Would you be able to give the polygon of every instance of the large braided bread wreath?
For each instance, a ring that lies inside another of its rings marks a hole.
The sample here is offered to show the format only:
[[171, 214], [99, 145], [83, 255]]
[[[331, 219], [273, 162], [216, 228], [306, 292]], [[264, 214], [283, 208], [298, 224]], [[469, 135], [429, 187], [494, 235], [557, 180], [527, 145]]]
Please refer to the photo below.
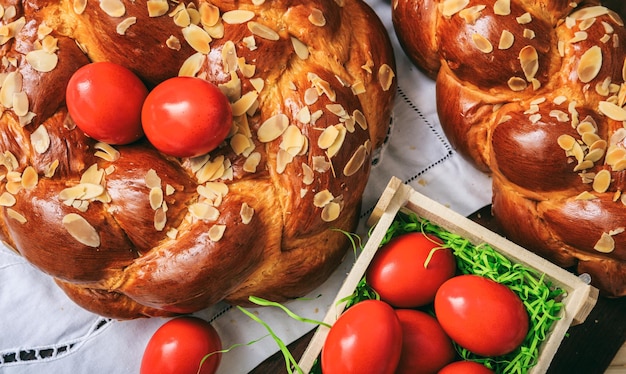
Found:
[[[381, 144], [388, 127], [396, 84], [393, 55], [386, 31], [374, 12], [360, 0], [208, 1], [32, 1], [2, 1], [0, 29], [2, 67], [0, 159], [2, 166], [0, 235], [7, 244], [53, 278], [76, 303], [93, 312], [119, 319], [193, 312], [221, 301], [245, 304], [250, 295], [281, 301], [303, 295], [322, 283], [340, 263], [349, 245], [342, 231], [355, 230], [361, 200], [370, 169], [371, 152]], [[139, 76], [149, 88], [170, 77], [189, 74], [210, 81], [226, 91], [233, 108], [233, 129], [222, 145], [208, 154], [192, 158], [173, 158], [160, 153], [145, 140], [122, 146], [111, 146], [85, 136], [68, 115], [63, 96], [69, 79], [80, 66], [104, 60], [125, 66]]]
[[477, 166], [493, 176], [492, 211], [502, 229], [509, 238], [563, 266], [591, 275], [592, 282], [607, 296], [626, 296], [626, 156], [626, 30], [619, 14], [595, 1], [567, 0], [395, 0], [392, 6], [394, 26], [403, 47], [415, 63], [436, 80], [438, 114], [445, 132], [454, 146]]

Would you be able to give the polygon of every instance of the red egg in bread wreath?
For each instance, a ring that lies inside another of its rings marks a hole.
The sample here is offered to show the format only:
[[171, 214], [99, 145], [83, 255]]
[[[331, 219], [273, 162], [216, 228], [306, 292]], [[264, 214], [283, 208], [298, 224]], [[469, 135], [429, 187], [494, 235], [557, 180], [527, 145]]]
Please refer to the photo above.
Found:
[[76, 71], [69, 80], [66, 90], [67, 109], [72, 119], [81, 130], [91, 138], [110, 144], [119, 145], [132, 143], [143, 136], [143, 132], [141, 124], [141, 109], [148, 92], [143, 82], [130, 70], [120, 65], [104, 61], [87, 64]]
[[149, 94], [143, 106], [141, 116], [144, 131], [148, 140], [160, 151], [168, 155], [179, 157], [196, 157], [207, 153], [218, 147], [230, 132], [232, 121], [232, 111], [228, 99], [217, 86], [201, 78], [189, 77], [175, 77], [164, 81], [155, 87]]

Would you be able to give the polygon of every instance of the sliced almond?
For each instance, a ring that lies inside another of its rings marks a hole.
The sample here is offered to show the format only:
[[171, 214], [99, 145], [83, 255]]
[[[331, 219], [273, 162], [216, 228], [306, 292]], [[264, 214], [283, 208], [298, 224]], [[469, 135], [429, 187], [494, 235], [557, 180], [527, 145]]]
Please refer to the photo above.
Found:
[[117, 34], [121, 35], [125, 35], [127, 30], [133, 25], [135, 24], [137, 20], [136, 17], [128, 17], [123, 20], [123, 21], [118, 24], [117, 23], [116, 30]]
[[469, 4], [469, 0], [444, 0], [441, 5], [441, 12], [443, 16], [449, 18], [464, 9]]
[[15, 220], [21, 224], [25, 224], [27, 222], [27, 218], [20, 213], [11, 208], [7, 208], [7, 213], [8, 217]]
[[226, 225], [214, 225], [209, 229], [208, 233], [209, 239], [215, 242], [221, 240], [224, 234], [226, 229]]
[[240, 211], [240, 215], [243, 224], [249, 224], [251, 221], [253, 217], [255, 212], [254, 209], [244, 202], [241, 207]]
[[49, 149], [51, 142], [48, 132], [45, 126], [41, 125], [30, 135], [30, 140], [34, 150], [39, 154], [43, 154]]
[[509, 49], [513, 44], [515, 39], [513, 34], [509, 31], [507, 30], [503, 30], [500, 37], [498, 47], [498, 49], [503, 50]]
[[308, 17], [309, 22], [315, 26], [322, 27], [326, 25], [326, 20], [322, 11], [314, 7]]
[[9, 207], [14, 206], [16, 202], [17, 202], [15, 197], [11, 194], [5, 191], [0, 196], [0, 206]]
[[168, 5], [167, 1], [161, 0], [148, 0], [146, 3], [147, 8], [149, 17], [159, 17], [164, 15], [168, 12], [169, 8], [169, 3]]
[[378, 73], [378, 79], [383, 90], [384, 91], [388, 91], [391, 87], [395, 74], [393, 70], [389, 65], [385, 64], [384, 64], [380, 66]]
[[189, 206], [189, 211], [195, 218], [206, 221], [210, 221], [212, 222], [217, 220], [220, 214], [218, 209], [208, 204], [204, 203], [195, 203]]
[[309, 58], [309, 52], [308, 46], [298, 39], [294, 37], [291, 37], [291, 39], [292, 45], [296, 54], [301, 60], [305, 60]]
[[529, 45], [524, 47], [520, 50], [519, 57], [520, 62], [521, 66], [526, 78], [526, 80], [530, 82], [535, 76], [537, 72], [539, 67], [538, 60], [538, 54], [535, 48]]
[[243, 170], [250, 173], [255, 173], [261, 159], [261, 154], [258, 152], [252, 152], [246, 159], [243, 166]]
[[34, 70], [44, 73], [52, 71], [57, 66], [58, 62], [58, 57], [55, 53], [50, 53], [42, 49], [41, 49], [28, 52], [25, 57], [27, 62], [32, 66]]
[[600, 238], [594, 246], [595, 250], [601, 253], [610, 253], [614, 251], [615, 247], [615, 242], [611, 235], [607, 233], [602, 233], [601, 237]]
[[164, 202], [164, 197], [163, 190], [159, 187], [154, 187], [150, 189], [149, 198], [150, 205], [153, 210], [155, 210], [162, 206], [163, 200]]
[[182, 31], [184, 38], [191, 47], [198, 52], [207, 55], [210, 51], [210, 44], [212, 40], [211, 36], [202, 28], [194, 24], [190, 24], [190, 25], [182, 29]]
[[124, 3], [120, 0], [99, 0], [99, 4], [101, 9], [108, 15], [112, 17], [121, 17], [125, 14], [126, 10]]
[[592, 184], [594, 192], [603, 193], [607, 191], [611, 183], [611, 173], [607, 170], [600, 170], [602, 171], [598, 172], [594, 178], [593, 185]]
[[63, 217], [62, 222], [63, 225], [70, 235], [79, 242], [87, 246], [96, 248], [100, 246], [100, 238], [95, 228], [83, 217], [75, 213], [69, 213]]
[[278, 33], [267, 26], [250, 20], [247, 24], [249, 31], [253, 34], [267, 40], [276, 41], [280, 39], [280, 37]]
[[243, 95], [238, 100], [231, 104], [232, 113], [235, 117], [244, 115], [249, 110], [253, 107], [258, 97], [258, 91], [249, 91]]
[[626, 121], [626, 109], [608, 101], [600, 101], [598, 107], [600, 112], [613, 120], [618, 121]]
[[165, 228], [167, 221], [166, 209], [165, 208], [164, 209], [165, 203], [164, 206], [160, 207], [156, 210], [155, 210], [153, 222], [154, 226], [155, 229], [160, 232], [161, 231]]
[[590, 48], [581, 56], [577, 70], [578, 76], [580, 81], [584, 83], [588, 83], [595, 78], [601, 69], [603, 60], [601, 48], [597, 46], [594, 46]]
[[343, 170], [344, 176], [351, 176], [355, 174], [364, 164], [367, 157], [367, 151], [364, 145], [360, 145], [350, 159], [346, 164]]
[[310, 166], [302, 162], [302, 166], [303, 176], [302, 180], [305, 185], [311, 185], [314, 180], [314, 173]]
[[270, 142], [276, 139], [283, 134], [289, 125], [289, 119], [284, 113], [279, 113], [265, 120], [263, 124], [259, 128], [257, 134], [259, 141], [264, 142]]
[[255, 17], [255, 13], [248, 10], [238, 9], [234, 10], [228, 11], [222, 14], [222, 19], [225, 23], [233, 25], [236, 24], [242, 24], [247, 22], [251, 20]]
[[496, 0], [493, 7], [494, 11], [494, 14], [504, 16], [510, 15], [511, 11], [510, 6], [510, 0]]
[[327, 222], [331, 222], [337, 219], [339, 216], [341, 212], [341, 205], [335, 202], [330, 202], [330, 203], [323, 207], [322, 210], [321, 217], [323, 221]]

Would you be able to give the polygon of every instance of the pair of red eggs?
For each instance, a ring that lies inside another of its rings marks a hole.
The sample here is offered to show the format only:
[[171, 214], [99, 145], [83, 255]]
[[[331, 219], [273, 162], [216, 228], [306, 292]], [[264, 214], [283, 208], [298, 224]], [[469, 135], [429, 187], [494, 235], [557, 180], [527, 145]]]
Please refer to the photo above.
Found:
[[66, 101], [69, 114], [78, 127], [87, 135], [96, 140], [114, 145], [120, 145], [132, 143], [145, 136], [154, 147], [165, 154], [176, 157], [196, 157], [207, 153], [219, 146], [229, 134], [232, 124], [232, 110], [228, 99], [217, 86], [203, 79], [192, 77], [173, 77], [162, 82], [149, 91], [140, 78], [127, 68], [111, 62], [94, 62], [80, 68], [70, 78], [66, 91]]

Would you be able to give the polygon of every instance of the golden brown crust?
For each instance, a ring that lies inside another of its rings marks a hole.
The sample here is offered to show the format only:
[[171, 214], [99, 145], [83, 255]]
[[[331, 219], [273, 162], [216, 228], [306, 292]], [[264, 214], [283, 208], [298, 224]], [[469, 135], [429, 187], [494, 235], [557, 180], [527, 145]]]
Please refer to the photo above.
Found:
[[[403, 34], [413, 16], [409, 13], [394, 16], [399, 38], [416, 47], [437, 39], [440, 43], [433, 52], [440, 65], [430, 76], [436, 76], [438, 114], [444, 130], [455, 148], [477, 166], [493, 175], [493, 212], [508, 237], [565, 267], [573, 267], [592, 276], [592, 283], [609, 296], [626, 296], [625, 270], [626, 266], [626, 208], [621, 197], [625, 184], [622, 154], [626, 155], [624, 138], [626, 119], [626, 29], [619, 15], [595, 1], [551, 1], [501, 0], [494, 2], [441, 0], [436, 2], [422, 1], [431, 9], [415, 16], [431, 18], [419, 32]], [[417, 2], [399, 0], [396, 9], [423, 9], [414, 5], [407, 7], [402, 4]], [[412, 58], [419, 64], [428, 57]], [[423, 67], [430, 71], [435, 64], [430, 63]]]
[[[0, 92], [0, 103], [6, 109], [1, 117], [0, 156], [4, 179], [0, 182], [0, 237], [35, 265], [53, 277], [73, 301], [96, 313], [120, 319], [193, 312], [222, 300], [245, 304], [251, 294], [279, 301], [301, 296], [320, 285], [339, 264], [349, 243], [343, 234], [331, 229], [354, 231], [370, 166], [370, 153], [381, 144], [387, 131], [396, 86], [395, 65], [387, 32], [373, 11], [363, 1], [272, 1], [255, 5], [229, 1], [212, 1], [221, 16], [210, 22], [208, 1], [182, 2], [176, 7], [170, 4], [160, 16], [149, 16], [147, 1], [124, 2], [123, 13], [117, 14], [96, 2], [68, 1], [32, 1], [2, 2], [8, 36], [1, 40], [2, 75], [7, 77]], [[192, 159], [177, 159], [160, 154], [144, 140], [114, 148], [86, 137], [74, 124], [64, 106], [64, 90], [73, 72], [91, 61], [111, 61], [132, 69], [150, 88], [165, 79], [179, 74], [200, 76], [220, 86], [233, 104], [245, 94], [256, 96], [251, 105], [235, 112], [233, 130], [223, 145], [209, 154]], [[268, 139], [257, 135], [263, 125], [275, 115], [286, 117], [290, 127]], [[185, 31], [195, 28], [214, 33], [207, 51], [185, 39]], [[23, 91], [29, 99], [28, 114], [19, 117], [9, 97]], [[246, 10], [252, 19], [229, 21], [233, 10]], [[58, 59], [48, 70], [42, 57]], [[264, 37], [258, 26], [271, 31]]]

